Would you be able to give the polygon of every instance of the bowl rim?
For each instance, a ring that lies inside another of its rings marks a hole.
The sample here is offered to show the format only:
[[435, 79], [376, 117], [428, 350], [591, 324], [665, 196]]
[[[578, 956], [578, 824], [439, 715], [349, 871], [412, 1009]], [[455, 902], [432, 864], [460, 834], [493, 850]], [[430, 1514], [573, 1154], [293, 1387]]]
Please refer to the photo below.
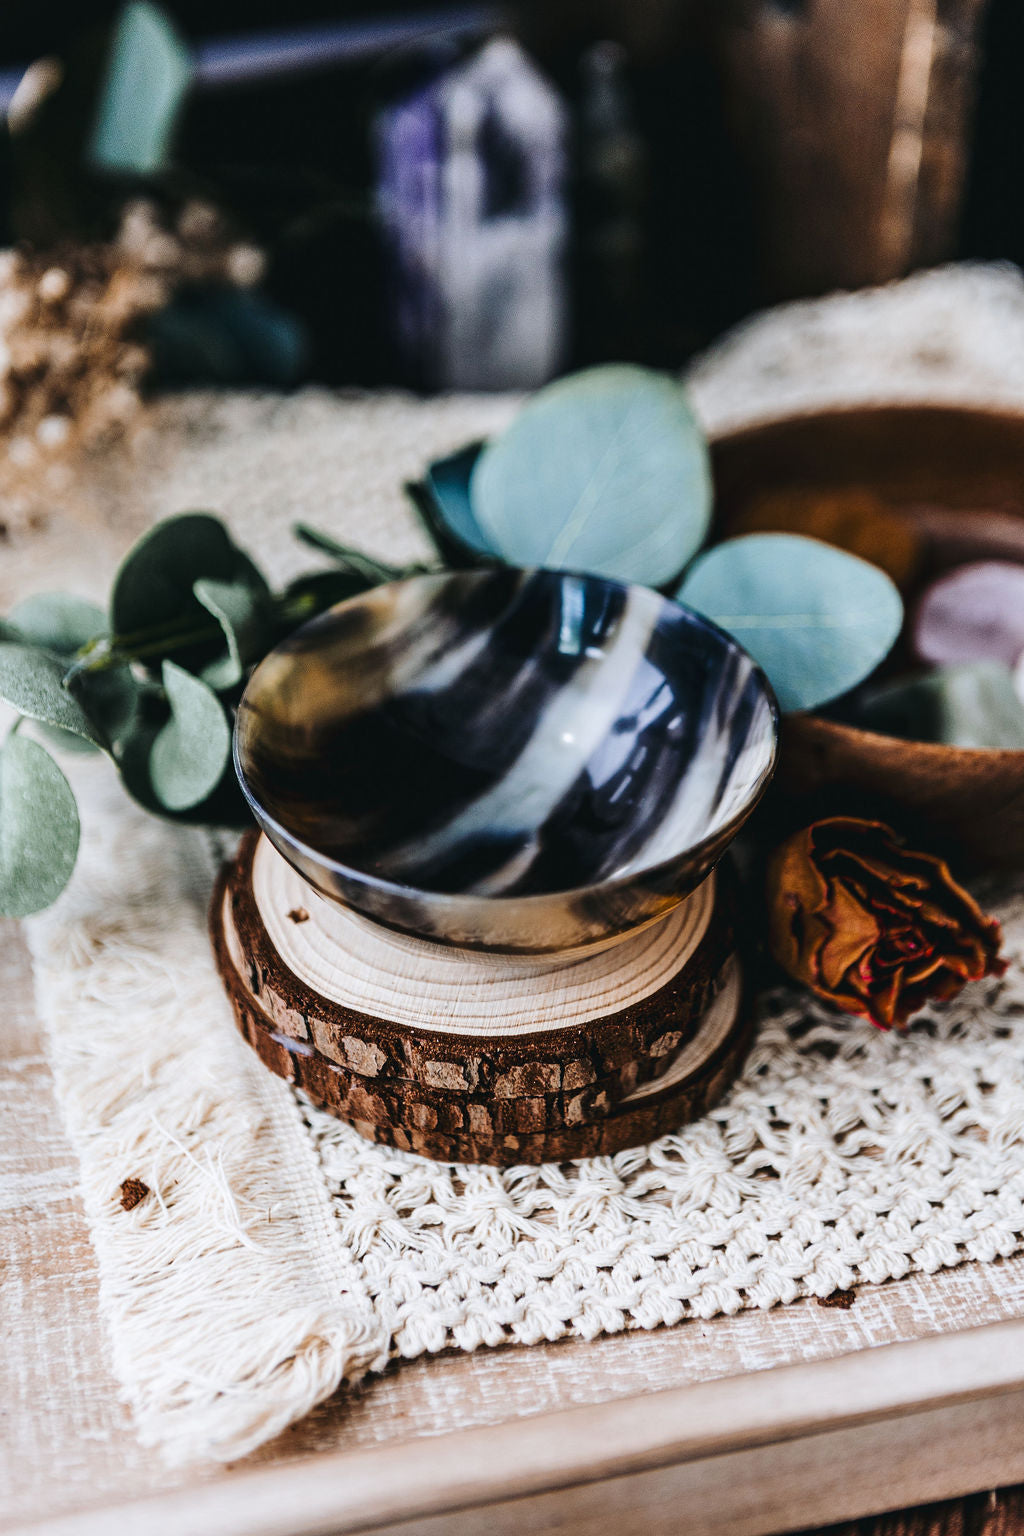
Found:
[[[761, 667], [733, 636], [695, 609], [665, 596], [656, 589], [584, 572], [540, 567], [496, 566], [445, 570], [418, 574], [370, 588], [324, 610], [279, 643], [253, 668], [240, 699], [232, 731], [232, 764], [244, 797], [258, 823], [276, 834], [319, 867], [384, 896], [418, 900], [452, 911], [471, 906], [497, 913], [505, 906], [518, 908], [613, 892], [671, 871], [681, 858], [700, 855], [721, 843], [722, 853], [752, 814], [767, 791], [779, 762], [780, 711], [772, 685]], [[573, 577], [598, 582], [628, 592], [634, 590], [675, 608], [729, 649], [739, 652], [749, 660], [768, 708], [771, 726], [769, 755], [743, 805], [727, 822], [705, 837], [657, 863], [586, 885], [520, 895], [495, 895], [467, 892], [439, 892], [374, 875], [325, 855], [291, 831], [261, 805], [249, 787], [239, 756], [239, 720], [244, 697], [261, 666], [296, 634], [345, 608], [353, 607], [373, 594], [409, 584], [468, 577], [482, 579], [500, 568], [526, 577], [542, 573], [555, 577]]]
[[874, 399], [837, 401], [816, 405], [810, 404], [781, 411], [771, 410], [733, 422], [727, 421], [707, 433], [709, 451], [716, 452], [746, 438], [770, 435], [774, 430], [792, 425], [806, 426], [820, 420], [850, 420], [869, 417], [879, 419], [888, 416], [916, 416], [938, 423], [945, 418], [981, 418], [991, 425], [1024, 429], [1024, 404], [1016, 405], [1009, 401], [973, 402], [964, 400], [915, 397], [902, 400], [881, 397]]
[[[826, 717], [813, 711], [800, 711], [788, 716], [787, 720], [794, 722], [796, 731], [809, 728], [836, 741], [863, 744], [865, 750], [877, 755], [883, 749], [891, 749], [902, 756], [913, 755], [920, 761], [931, 760], [937, 765], [948, 764], [955, 758], [979, 765], [1014, 767], [1019, 772], [1024, 760], [1024, 748], [1008, 748], [966, 747], [955, 744], [900, 737], [887, 733], [870, 730]], [[795, 727], [787, 725], [784, 729], [788, 732]]]

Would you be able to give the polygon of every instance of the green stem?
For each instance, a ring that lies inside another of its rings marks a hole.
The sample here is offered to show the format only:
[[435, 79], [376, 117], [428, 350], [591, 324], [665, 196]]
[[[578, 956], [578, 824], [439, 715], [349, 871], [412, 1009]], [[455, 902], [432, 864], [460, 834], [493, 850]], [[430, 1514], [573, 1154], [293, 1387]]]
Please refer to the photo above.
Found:
[[404, 568], [391, 565], [343, 544], [305, 523], [300, 522], [293, 524], [292, 533], [304, 543], [330, 557], [344, 570], [378, 584], [393, 581], [407, 575], [424, 573], [432, 568], [424, 565], [414, 565]]
[[[180, 621], [158, 625], [128, 634], [99, 638], [89, 642], [79, 651], [64, 677], [66, 686], [80, 675], [100, 673], [133, 662], [145, 662], [191, 646], [212, 643], [223, 639], [223, 629], [212, 616], [208, 622]], [[322, 553], [328, 554], [342, 569], [366, 581], [369, 587], [428, 570], [432, 567], [418, 565], [402, 568], [389, 565], [340, 544], [326, 535], [301, 523], [294, 526], [295, 535]], [[271, 614], [275, 627], [289, 629], [314, 616], [321, 607], [313, 593], [287, 597], [282, 595], [270, 598]]]
[[[80, 675], [100, 673], [135, 661], [142, 662], [169, 654], [186, 647], [223, 640], [224, 633], [221, 625], [212, 619], [207, 623], [197, 624], [193, 622], [159, 626], [127, 635], [100, 638], [88, 643], [76, 656], [64, 678], [65, 686]], [[271, 611], [274, 624], [285, 628], [294, 627], [316, 614], [320, 606], [312, 593], [286, 598], [282, 595], [271, 599]]]
[[279, 622], [285, 625], [298, 624], [306, 619], [314, 616], [320, 609], [320, 605], [314, 593], [308, 592], [297, 596], [293, 596], [287, 600], [275, 600], [276, 616]]
[[65, 685], [81, 674], [102, 672], [133, 661], [144, 661], [153, 657], [163, 656], [187, 646], [215, 641], [223, 638], [223, 628], [212, 618], [209, 623], [200, 625], [156, 626], [151, 630], [139, 631], [132, 635], [104, 638], [88, 643], [77, 656], [65, 676]]

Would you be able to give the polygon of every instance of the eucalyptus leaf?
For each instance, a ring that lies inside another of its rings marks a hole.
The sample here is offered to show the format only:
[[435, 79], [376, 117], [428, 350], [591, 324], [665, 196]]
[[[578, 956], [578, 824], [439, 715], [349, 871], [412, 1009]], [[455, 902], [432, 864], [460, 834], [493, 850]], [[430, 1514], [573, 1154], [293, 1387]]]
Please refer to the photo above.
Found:
[[133, 799], [147, 811], [179, 824], [243, 828], [251, 825], [251, 814], [239, 788], [235, 774], [228, 763], [212, 792], [199, 802], [182, 810], [172, 811], [158, 799], [153, 786], [151, 774], [151, 756], [154, 742], [165, 722], [151, 720], [144, 710], [123, 747], [118, 762], [123, 787]]
[[260, 657], [271, 641], [270, 604], [265, 594], [243, 581], [226, 582], [200, 578], [194, 585], [194, 594], [205, 609], [217, 619], [224, 633], [228, 654], [214, 660], [202, 669], [201, 677], [215, 690], [231, 689], [240, 682], [248, 665]]
[[0, 748], [0, 916], [12, 918], [25, 917], [50, 905], [65, 887], [73, 869], [79, 844], [79, 819], [74, 796], [60, 768], [40, 745], [19, 733], [12, 733]]
[[[35, 594], [16, 606], [8, 616], [7, 625], [11, 639], [47, 649], [65, 660], [70, 660], [80, 648], [106, 632], [106, 616], [98, 605], [70, 594], [53, 592]], [[42, 725], [41, 729], [47, 740], [63, 750], [78, 753], [96, 751], [95, 744], [81, 735], [50, 725]], [[98, 721], [103, 729], [102, 715], [95, 712], [77, 689], [73, 689], [91, 720]]]
[[7, 616], [7, 623], [15, 629], [19, 638], [65, 657], [71, 657], [84, 645], [107, 632], [107, 617], [98, 605], [70, 594], [51, 592], [35, 594], [18, 604]]
[[677, 575], [705, 539], [710, 518], [711, 482], [706, 444], [681, 385], [667, 376], [633, 366], [615, 365], [590, 369], [540, 390], [504, 433], [485, 447], [471, 473], [469, 495], [477, 523], [490, 549], [512, 564], [573, 569], [658, 587]]
[[190, 54], [164, 12], [146, 0], [133, 0], [123, 9], [113, 35], [106, 73], [89, 146], [89, 161], [103, 170], [149, 175], [162, 169], [167, 161], [171, 140], [192, 72]]
[[202, 580], [246, 586], [262, 599], [269, 600], [269, 589], [265, 577], [247, 555], [235, 545], [223, 523], [206, 513], [187, 513], [161, 521], [136, 543], [117, 572], [111, 597], [110, 626], [117, 643], [126, 651], [156, 660], [171, 654], [180, 665], [197, 671], [228, 653], [222, 626], [195, 595], [195, 584]]
[[172, 813], [161, 802], [154, 791], [151, 775], [151, 756], [156, 739], [169, 722], [171, 713], [163, 687], [155, 685], [143, 693], [130, 731], [126, 734], [118, 752], [116, 760], [124, 787], [133, 798], [148, 811], [169, 819], [187, 819], [187, 813]]
[[78, 699], [64, 686], [65, 664], [58, 656], [27, 644], [0, 643], [0, 698], [31, 719], [72, 733], [100, 747], [107, 747], [105, 734], [89, 718]]
[[476, 442], [428, 465], [423, 481], [406, 487], [443, 554], [462, 563], [476, 563], [482, 558], [494, 558], [496, 553], [477, 522], [470, 496], [471, 475], [483, 449], [482, 442]]
[[172, 662], [164, 660], [162, 670], [163, 684], [171, 713], [170, 718], [156, 736], [149, 757], [149, 774], [154, 794], [162, 806], [171, 811], [186, 810], [204, 800], [219, 783], [230, 753], [230, 731], [224, 711], [214, 692], [203, 682]]
[[812, 709], [843, 694], [867, 677], [888, 653], [899, 634], [903, 617], [902, 601], [893, 582], [878, 567], [824, 543], [797, 535], [765, 534], [735, 538], [709, 550], [695, 561], [675, 594], [678, 600], [701, 612], [735, 636], [767, 673], [784, 711]]
[[40, 735], [52, 746], [64, 751], [79, 755], [93, 755], [99, 750], [96, 744], [70, 731], [40, 723], [37, 728]]
[[997, 661], [984, 661], [940, 668], [924, 675], [893, 682], [865, 693], [852, 714], [853, 722], [865, 728], [904, 739], [939, 743], [967, 748], [1024, 750], [1024, 706], [1018, 698], [1009, 669]]
[[133, 727], [144, 690], [125, 663], [96, 673], [80, 673], [67, 685], [81, 704], [89, 718], [99, 729], [116, 755], [119, 747]]

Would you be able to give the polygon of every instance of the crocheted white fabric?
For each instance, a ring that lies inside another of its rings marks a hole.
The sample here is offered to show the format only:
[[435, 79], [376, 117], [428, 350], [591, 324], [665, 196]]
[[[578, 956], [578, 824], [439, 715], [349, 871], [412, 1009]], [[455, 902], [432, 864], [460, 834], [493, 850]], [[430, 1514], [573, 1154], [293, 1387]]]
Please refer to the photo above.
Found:
[[975, 988], [957, 1005], [919, 1018], [907, 1038], [885, 1034], [788, 995], [765, 999], [757, 1041], [742, 1077], [723, 1105], [700, 1122], [644, 1148], [568, 1165], [513, 1169], [451, 1168], [371, 1149], [346, 1127], [315, 1111], [307, 1116], [351, 1251], [397, 1352], [408, 1357], [454, 1344], [461, 1348], [644, 1328], [781, 1302], [1014, 1252], [1024, 1232], [1024, 901], [1003, 908], [1013, 971], [999, 984]]
[[[1011, 1253], [1024, 1246], [1024, 897], [1011, 893], [993, 905], [1004, 921], [1009, 971], [918, 1019], [907, 1035], [885, 1035], [789, 992], [764, 998], [755, 1045], [742, 1079], [706, 1120], [646, 1147], [570, 1165], [507, 1169], [444, 1166], [370, 1145], [268, 1075], [236, 1035], [209, 954], [203, 923], [213, 866], [199, 834], [174, 829], [130, 807], [94, 764], [77, 772], [87, 838], [73, 885], [56, 909], [29, 923], [39, 998], [61, 1101], [78, 1150], [116, 1368], [143, 1435], [176, 1456], [244, 1454], [349, 1379], [398, 1355], [660, 1326]], [[151, 496], [158, 511], [198, 502], [224, 508], [276, 575], [298, 563], [285, 526], [297, 514], [397, 556], [423, 549], [398, 487], [429, 455], [491, 428], [509, 413], [509, 401], [346, 400], [313, 393], [284, 402], [253, 398], [187, 401], [166, 408], [181, 444]], [[1024, 284], [1001, 268], [933, 273], [891, 290], [790, 308], [756, 322], [695, 370], [694, 395], [708, 425], [827, 399], [959, 395], [1024, 404]], [[124, 1213], [116, 1191], [128, 1175], [149, 1184], [154, 1197]]]

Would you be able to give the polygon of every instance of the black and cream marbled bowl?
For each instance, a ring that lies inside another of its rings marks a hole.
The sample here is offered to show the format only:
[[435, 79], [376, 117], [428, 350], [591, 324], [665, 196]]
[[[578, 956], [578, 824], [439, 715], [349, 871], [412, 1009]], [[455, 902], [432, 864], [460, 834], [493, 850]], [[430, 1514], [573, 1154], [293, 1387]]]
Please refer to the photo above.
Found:
[[348, 600], [300, 629], [256, 667], [238, 708], [234, 747], [236, 771], [256, 818], [275, 845], [316, 890], [381, 923], [430, 941], [511, 954], [568, 950], [612, 939], [667, 912], [702, 882], [764, 793], [776, 756], [777, 710], [768, 681], [742, 648], [701, 616], [648, 590], [591, 576], [505, 569], [411, 577]]

